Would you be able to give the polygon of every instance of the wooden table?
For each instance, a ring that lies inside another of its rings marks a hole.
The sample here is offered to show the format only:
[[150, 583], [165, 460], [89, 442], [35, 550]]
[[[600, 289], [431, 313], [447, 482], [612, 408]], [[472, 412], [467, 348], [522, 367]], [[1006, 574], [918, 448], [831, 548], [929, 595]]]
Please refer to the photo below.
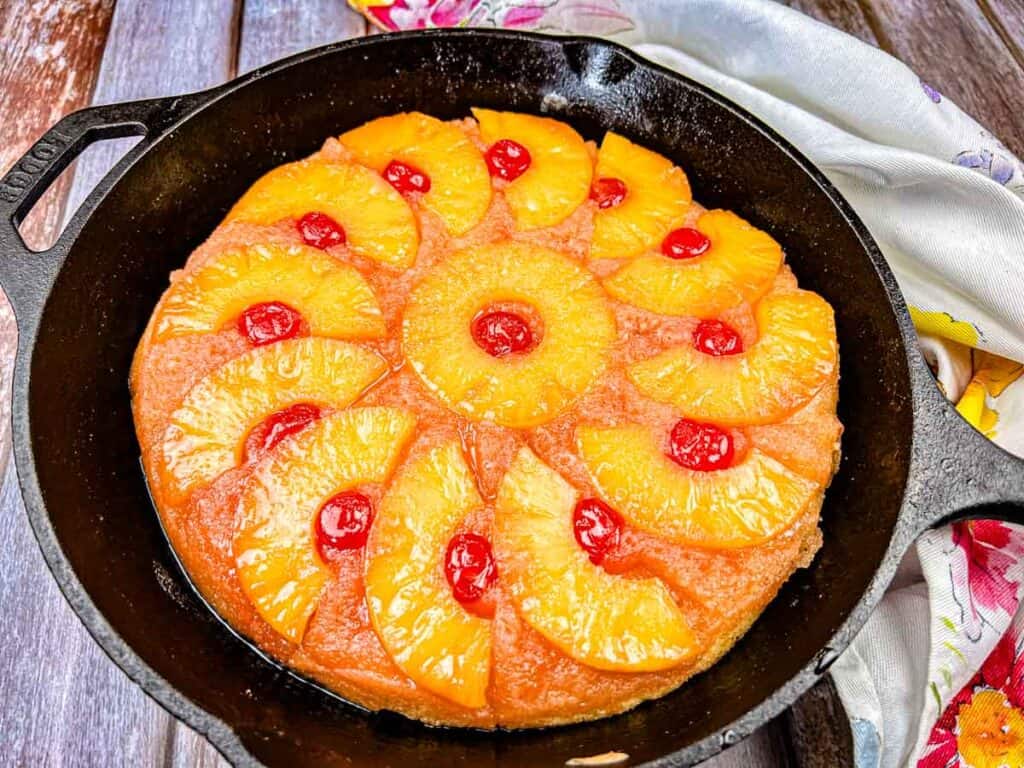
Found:
[[[182, 93], [214, 85], [268, 62], [313, 46], [369, 33], [363, 19], [336, 0], [116, 0], [0, 0], [0, 125], [4, 130], [0, 170], [8, 168], [40, 133], [66, 113], [89, 104]], [[12, 472], [8, 467], [0, 500], [0, 739], [0, 764], [15, 766], [222, 766], [224, 761], [202, 738], [162, 710], [104, 656], [67, 606], [49, 574], [27, 524]], [[792, 0], [789, 4], [896, 55], [1000, 137], [1018, 155], [1024, 154], [1024, 0]], [[740, 745], [706, 764], [718, 768], [762, 767], [841, 768], [852, 764], [849, 728], [827, 682], [812, 690], [798, 705]], [[93, 146], [36, 207], [24, 228], [29, 243], [42, 246], [53, 239], [64, 219], [124, 149], [124, 140]], [[0, 356], [9, 357], [12, 324], [9, 310], [0, 305]]]

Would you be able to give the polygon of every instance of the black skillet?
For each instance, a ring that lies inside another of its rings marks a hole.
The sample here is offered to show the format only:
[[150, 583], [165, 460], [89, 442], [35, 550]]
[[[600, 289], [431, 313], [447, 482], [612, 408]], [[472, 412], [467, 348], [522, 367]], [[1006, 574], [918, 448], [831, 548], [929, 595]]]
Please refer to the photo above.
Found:
[[[464, 29], [383, 36], [332, 45], [287, 59], [201, 94], [92, 108], [67, 116], [43, 136], [0, 182], [0, 279], [14, 305], [20, 332], [13, 397], [14, 455], [30, 521], [55, 579], [88, 629], [112, 659], [162, 705], [207, 737], [235, 764], [393, 766], [561, 766], [567, 758], [617, 750], [630, 754], [630, 765], [689, 766], [737, 742], [790, 705], [827, 670], [878, 602], [904, 551], [921, 532], [948, 519], [981, 516], [1024, 518], [1024, 465], [977, 435], [944, 401], [917, 350], [905, 304], [877, 247], [853, 211], [821, 173], [772, 130], [720, 96], [607, 41]], [[169, 274], [205, 238], [247, 186], [268, 168], [314, 151], [324, 139], [379, 115], [415, 108], [443, 118], [465, 116], [472, 105], [549, 114], [568, 121], [593, 140], [609, 128], [664, 153], [687, 171], [698, 201], [736, 211], [780, 240], [802, 285], [823, 294], [836, 309], [842, 362], [840, 415], [846, 427], [842, 465], [826, 497], [822, 520], [825, 544], [811, 567], [794, 576], [749, 632], [720, 663], [673, 693], [621, 716], [585, 725], [509, 734], [429, 729], [392, 714], [370, 715], [321, 692], [265, 661], [215, 619], [189, 588], [157, 524], [140, 469], [126, 387], [132, 352]], [[59, 172], [84, 148], [99, 139], [141, 134], [142, 140], [93, 191], [51, 250], [35, 253], [25, 247], [15, 227]]]

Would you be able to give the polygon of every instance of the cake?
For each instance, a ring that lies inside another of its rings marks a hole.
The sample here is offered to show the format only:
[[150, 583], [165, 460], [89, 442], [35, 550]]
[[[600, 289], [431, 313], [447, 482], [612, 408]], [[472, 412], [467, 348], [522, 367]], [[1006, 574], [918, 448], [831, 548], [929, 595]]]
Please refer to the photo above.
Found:
[[833, 313], [824, 298], [800, 288], [777, 241], [733, 212], [705, 209], [693, 201], [686, 173], [665, 157], [610, 131], [597, 146], [562, 121], [527, 114], [474, 109], [471, 117], [447, 122], [416, 112], [381, 117], [328, 140], [315, 155], [274, 168], [253, 184], [171, 280], [139, 343], [131, 373], [132, 406], [145, 472], [160, 521], [193, 584], [223, 619], [264, 653], [353, 703], [435, 724], [489, 729], [538, 727], [601, 718], [665, 694], [714, 663], [735, 644], [796, 569], [808, 565], [821, 543], [818, 516], [839, 456], [838, 355]]

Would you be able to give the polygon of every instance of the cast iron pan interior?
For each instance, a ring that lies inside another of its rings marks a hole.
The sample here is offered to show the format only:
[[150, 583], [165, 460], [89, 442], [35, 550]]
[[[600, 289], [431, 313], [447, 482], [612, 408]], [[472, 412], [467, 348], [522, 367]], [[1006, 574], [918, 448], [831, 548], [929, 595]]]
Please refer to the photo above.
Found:
[[[256, 759], [276, 766], [560, 766], [567, 758], [618, 749], [630, 753], [632, 765], [665, 757], [659, 765], [686, 765], [734, 742], [796, 698], [829, 659], [828, 641], [854, 610], [881, 564], [897, 521], [910, 461], [912, 422], [906, 342], [876, 249], [824, 180], [773, 134], [717, 96], [605, 42], [504, 33], [450, 32], [374, 39], [332, 46], [277, 64], [209, 93], [210, 101], [141, 156], [109, 190], [72, 244], [43, 310], [31, 359], [28, 410], [31, 455], [54, 536], [82, 587], [68, 595], [79, 610], [90, 599], [105, 619], [84, 617], [95, 636], [151, 693], [213, 739], [236, 762], [248, 759], [221, 724], [175, 695], [175, 690], [227, 725]], [[568, 121], [591, 140], [611, 129], [667, 155], [687, 171], [697, 199], [706, 206], [730, 208], [780, 239], [803, 286], [822, 293], [836, 308], [842, 363], [840, 415], [846, 427], [842, 467], [827, 495], [822, 522], [825, 545], [811, 568], [794, 576], [752, 629], [718, 665], [664, 698], [621, 716], [586, 725], [511, 734], [428, 729], [394, 715], [368, 715], [313, 689], [262, 660], [211, 616], [190, 590], [161, 535], [140, 471], [127, 390], [129, 364], [142, 329], [172, 271], [205, 238], [244, 189], [268, 168], [315, 151], [324, 139], [380, 115], [416, 108], [445, 119], [466, 116], [471, 105], [549, 114]], [[51, 565], [62, 557], [40, 537]]]

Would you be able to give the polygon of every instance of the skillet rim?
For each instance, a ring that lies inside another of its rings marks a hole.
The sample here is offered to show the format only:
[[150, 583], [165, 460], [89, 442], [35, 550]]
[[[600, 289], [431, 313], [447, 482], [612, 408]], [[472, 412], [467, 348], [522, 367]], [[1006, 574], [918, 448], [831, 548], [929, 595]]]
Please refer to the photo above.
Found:
[[[227, 96], [283, 69], [337, 52], [397, 43], [407, 39], [495, 38], [533, 44], [555, 44], [564, 51], [571, 45], [604, 48], [628, 59], [635, 66], [681, 82], [690, 91], [712, 101], [764, 135], [822, 191], [861, 244], [888, 299], [906, 364], [905, 384], [915, 406], [908, 477], [917, 461], [918, 405], [927, 398], [921, 388], [926, 383], [910, 316], [893, 274], [870, 233], [844, 197], [816, 166], [777, 132], [747, 110], [695, 80], [649, 60], [618, 42], [585, 35], [558, 35], [497, 29], [466, 28], [422, 30], [382, 34], [332, 43], [275, 61], [213, 88], [163, 100], [167, 111], [180, 110], [130, 151], [102, 178], [71, 218], [54, 251], [58, 261], [38, 286], [33, 306], [16, 306], [31, 318], [21, 317], [12, 396], [12, 443], [17, 473], [31, 527], [49, 568], [66, 600], [99, 646], [126, 675], [162, 707], [200, 733], [233, 765], [262, 766], [228, 724], [183, 695], [147, 664], [109, 624], [78, 579], [60, 545], [45, 506], [35, 466], [29, 415], [32, 362], [39, 326], [57, 276], [86, 223], [106, 197], [135, 164], [183, 124]], [[894, 574], [901, 554], [913, 539], [900, 534], [909, 490], [904, 480], [903, 502], [887, 547], [861, 597], [825, 646], [794, 676], [742, 716], [692, 744], [643, 764], [652, 768], [681, 768], [707, 759], [737, 743], [790, 706], [821, 677], [867, 620]]]

